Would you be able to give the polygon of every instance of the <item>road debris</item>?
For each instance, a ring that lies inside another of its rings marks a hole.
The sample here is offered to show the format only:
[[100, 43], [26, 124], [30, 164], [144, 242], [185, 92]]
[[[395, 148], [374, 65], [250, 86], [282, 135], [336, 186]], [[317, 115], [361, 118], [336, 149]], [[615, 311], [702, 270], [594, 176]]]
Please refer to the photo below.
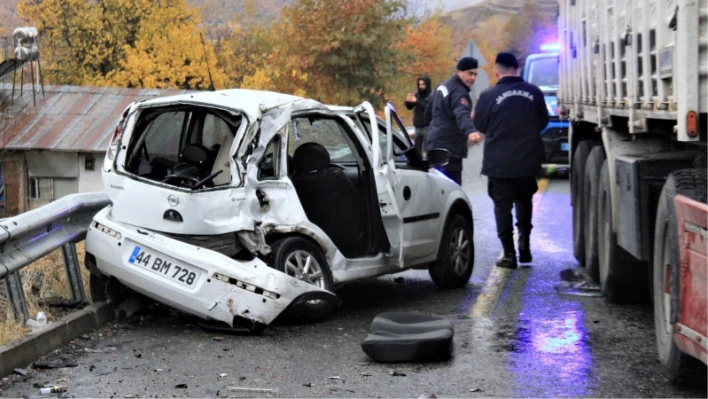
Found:
[[60, 368], [77, 367], [78, 365], [76, 362], [63, 359], [58, 359], [58, 360], [47, 362], [34, 362], [32, 365], [33, 368], [38, 369], [51, 369]]
[[221, 342], [223, 341], [223, 337], [213, 337], [213, 340], [217, 342]]
[[20, 368], [15, 368], [13, 371], [14, 374], [17, 374], [22, 376], [26, 376], [27, 374], [28, 373], [24, 370]]
[[309, 388], [313, 387], [313, 384], [312, 383], [308, 383], [304, 384], [301, 384], [306, 387], [311, 387]]
[[274, 391], [273, 389], [259, 388], [234, 387], [229, 387], [229, 391], [236, 392], [242, 392], [263, 393], [273, 393]]
[[555, 286], [556, 291], [560, 294], [577, 296], [594, 297], [602, 297], [602, 294], [600, 285], [592, 282], [584, 281], [578, 282], [565, 282], [557, 283]]
[[367, 377], [373, 376], [372, 375], [372, 374], [368, 372], [362, 372], [361, 375]]
[[223, 373], [219, 374], [219, 377], [223, 378], [224, 377], [228, 376], [228, 374], [226, 373]]
[[54, 393], [62, 393], [67, 391], [67, 387], [58, 385], [57, 386], [47, 387], [40, 388], [40, 394], [45, 395], [51, 394]]
[[175, 388], [182, 389], [187, 389], [188, 387], [188, 385], [183, 383], [181, 384], [179, 384], [175, 385]]
[[484, 391], [480, 388], [473, 388], [468, 390], [471, 392], [482, 392]]
[[437, 397], [435, 394], [431, 394], [423, 393], [416, 399], [437, 399]]
[[329, 379], [333, 380], [337, 380], [342, 378], [339, 376], [332, 376], [330, 377], [329, 378]]
[[405, 373], [397, 371], [392, 371], [391, 374], [391, 376], [401, 376], [405, 377], [406, 375]]

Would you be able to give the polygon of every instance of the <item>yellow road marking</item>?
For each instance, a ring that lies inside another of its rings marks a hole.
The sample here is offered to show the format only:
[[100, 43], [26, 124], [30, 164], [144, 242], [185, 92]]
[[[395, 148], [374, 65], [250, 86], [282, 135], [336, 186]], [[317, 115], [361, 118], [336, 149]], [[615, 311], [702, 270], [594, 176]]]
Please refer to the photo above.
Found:
[[[513, 273], [512, 269], [499, 268], [494, 266], [481, 292], [469, 313], [469, 317], [486, 317], [490, 316]], [[533, 206], [534, 212], [538, 207], [538, 205], [548, 185], [549, 181], [546, 177], [538, 181], [538, 190], [533, 200]]]

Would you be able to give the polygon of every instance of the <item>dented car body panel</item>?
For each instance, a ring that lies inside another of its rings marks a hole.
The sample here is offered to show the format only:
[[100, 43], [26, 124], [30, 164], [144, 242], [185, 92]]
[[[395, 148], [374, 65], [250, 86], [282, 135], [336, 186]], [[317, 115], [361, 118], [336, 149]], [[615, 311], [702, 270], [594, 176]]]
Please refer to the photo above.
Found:
[[[394, 127], [395, 111], [387, 106], [385, 119], [377, 118], [369, 103], [356, 107], [329, 107], [315, 101], [277, 93], [243, 90], [230, 90], [167, 97], [131, 105], [125, 113], [104, 161], [103, 182], [113, 205], [97, 215], [87, 237], [87, 251], [94, 256], [100, 272], [149, 297], [192, 314], [232, 324], [235, 316], [267, 325], [293, 302], [310, 295], [335, 304], [338, 300], [331, 290], [346, 282], [428, 265], [439, 259], [442, 237], [451, 209], [461, 204], [469, 209], [469, 200], [461, 188], [410, 151], [410, 141]], [[278, 240], [293, 236], [302, 237], [322, 252], [333, 284], [328, 291], [297, 278], [297, 273], [284, 273], [271, 267]], [[328, 173], [306, 169], [314, 158], [325, 155]], [[327, 187], [344, 187], [328, 200]], [[233, 241], [226, 246], [219, 246], [214, 242]], [[322, 214], [321, 209], [331, 209], [332, 215]], [[316, 152], [304, 157], [305, 150]], [[465, 214], [471, 223], [471, 210]]]

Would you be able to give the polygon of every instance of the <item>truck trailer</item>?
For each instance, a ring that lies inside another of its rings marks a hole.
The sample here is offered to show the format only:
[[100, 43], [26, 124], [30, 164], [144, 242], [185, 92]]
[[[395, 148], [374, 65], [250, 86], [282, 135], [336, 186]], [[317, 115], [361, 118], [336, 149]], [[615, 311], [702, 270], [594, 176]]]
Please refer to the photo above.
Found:
[[569, 134], [574, 255], [590, 276], [599, 281], [605, 300], [616, 302], [653, 302], [658, 357], [669, 379], [676, 382], [702, 368], [704, 378], [708, 344], [707, 332], [708, 208], [706, 194], [706, 131], [708, 108], [708, 0], [559, 0], [560, 76], [558, 97], [562, 116], [570, 121]]

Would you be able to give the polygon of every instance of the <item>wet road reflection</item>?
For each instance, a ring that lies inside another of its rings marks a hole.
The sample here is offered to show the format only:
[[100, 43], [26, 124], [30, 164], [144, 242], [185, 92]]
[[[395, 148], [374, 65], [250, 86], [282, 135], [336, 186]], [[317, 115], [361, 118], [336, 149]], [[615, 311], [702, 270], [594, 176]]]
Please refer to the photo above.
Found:
[[584, 312], [580, 303], [574, 302], [560, 302], [552, 310], [534, 302], [532, 297], [525, 297], [523, 311], [519, 316], [519, 321], [512, 340], [513, 347], [507, 349], [509, 353], [507, 365], [516, 382], [516, 390], [512, 395], [518, 397], [532, 397], [540, 395], [554, 397], [565, 396], [576, 397], [588, 395], [596, 385], [596, 381], [592, 377], [593, 361], [587, 338], [587, 332], [584, 326]]

